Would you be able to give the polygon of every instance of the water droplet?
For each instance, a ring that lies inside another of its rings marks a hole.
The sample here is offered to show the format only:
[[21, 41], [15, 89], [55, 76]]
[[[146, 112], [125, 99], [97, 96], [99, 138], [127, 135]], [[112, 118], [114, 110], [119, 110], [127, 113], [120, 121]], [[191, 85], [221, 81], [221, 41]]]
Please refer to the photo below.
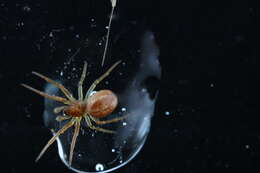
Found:
[[[149, 133], [151, 125], [151, 120], [153, 116], [156, 98], [156, 93], [159, 91], [157, 85], [160, 79], [161, 73], [160, 65], [158, 62], [159, 51], [151, 32], [146, 32], [140, 35], [133, 35], [137, 32], [128, 32], [127, 29], [123, 35], [118, 34], [118, 40], [121, 48], [113, 47], [113, 55], [105, 63], [104, 69], [100, 67], [101, 61], [99, 54], [104, 51], [97, 45], [101, 38], [93, 34], [79, 33], [89, 38], [83, 38], [90, 40], [87, 47], [82, 46], [76, 56], [72, 57], [76, 49], [75, 45], [84, 44], [81, 39], [75, 39], [75, 34], [72, 34], [68, 29], [64, 29], [58, 34], [54, 33], [55, 39], [61, 40], [57, 49], [57, 53], [52, 53], [51, 55], [61, 61], [56, 68], [51, 69], [46, 66], [46, 70], [51, 73], [50, 77], [54, 80], [59, 79], [62, 84], [77, 98], [78, 86], [78, 81], [81, 75], [84, 61], [87, 61], [89, 65], [87, 69], [88, 75], [85, 80], [83, 85], [84, 95], [93, 82], [99, 77], [120, 58], [123, 62], [126, 61], [125, 65], [120, 64], [102, 81], [97, 86], [94, 90], [108, 89], [114, 92], [118, 97], [118, 106], [113, 113], [104, 118], [107, 120], [127, 115], [124, 120], [102, 126], [95, 123], [93, 119], [91, 122], [95, 127], [115, 131], [115, 134], [105, 133], [95, 130], [90, 129], [84, 118], [82, 119], [80, 132], [77, 138], [72, 164], [70, 168], [76, 171], [86, 172], [107, 171], [116, 169], [127, 163], [136, 156], [143, 146]], [[68, 121], [57, 122], [55, 119], [57, 115], [53, 113], [53, 109], [62, 105], [50, 99], [45, 99], [44, 120], [45, 126], [52, 129], [56, 132], [64, 126]], [[71, 127], [58, 138], [58, 151], [62, 161], [68, 166], [68, 162], [71, 140], [74, 131]], [[44, 92], [51, 95], [64, 96], [62, 92], [51, 84], [47, 84]], [[129, 49], [129, 42], [121, 43], [121, 36], [125, 39], [136, 42], [137, 46]], [[71, 43], [67, 42], [68, 38], [66, 36], [66, 41], [62, 44], [62, 35], [69, 35], [71, 38]], [[80, 31], [75, 24], [75, 30], [80, 33]], [[141, 53], [133, 51], [140, 48]], [[93, 95], [97, 91], [92, 91], [89, 96]], [[58, 68], [60, 73], [54, 73]], [[78, 78], [72, 77], [77, 74]], [[114, 160], [113, 164], [108, 163]], [[53, 39], [45, 39], [47, 41]], [[72, 70], [75, 66], [76, 70]], [[82, 130], [85, 131], [83, 135]]]
[[143, 92], [147, 92], [148, 91], [144, 88], [143, 87], [141, 91]]
[[169, 110], [168, 112], [167, 110], [165, 113], [166, 116], [169, 116], [170, 114]]
[[197, 146], [192, 147], [195, 149], [193, 150], [198, 150], [200, 148]]
[[245, 145], [245, 148], [248, 149], [251, 147], [249, 145]]
[[[18, 21], [17, 26], [20, 27], [24, 26], [24, 23], [23, 22], [19, 22]], [[17, 27], [17, 29], [18, 29], [18, 28]]]
[[23, 11], [28, 12], [32, 11], [31, 10], [31, 7], [27, 5], [26, 4], [23, 8]]
[[214, 87], [214, 84], [212, 83], [211, 82], [210, 87]]
[[68, 28], [72, 31], [76, 28], [73, 26], [71, 26]]
[[26, 114], [26, 117], [29, 118], [31, 117], [31, 114]]
[[4, 40], [7, 40], [7, 36], [2, 36], [3, 41]]
[[103, 171], [104, 170], [104, 166], [102, 164], [98, 163], [98, 165], [97, 163], [95, 167], [96, 171]]
[[97, 27], [96, 26], [95, 22], [94, 24], [93, 22], [90, 26], [93, 28]]
[[178, 129], [174, 129], [173, 131], [174, 133], [178, 133], [180, 131]]

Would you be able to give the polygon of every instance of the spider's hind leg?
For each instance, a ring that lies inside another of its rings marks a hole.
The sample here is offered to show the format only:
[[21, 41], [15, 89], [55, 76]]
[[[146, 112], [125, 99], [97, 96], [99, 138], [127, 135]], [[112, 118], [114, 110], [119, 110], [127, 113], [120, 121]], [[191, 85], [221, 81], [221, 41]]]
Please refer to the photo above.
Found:
[[95, 125], [90, 125], [89, 128], [91, 128], [93, 130], [100, 131], [101, 132], [115, 134], [116, 132], [115, 131], [102, 128], [94, 126]]
[[90, 117], [91, 120], [95, 122], [95, 123], [100, 125], [112, 123], [115, 123], [122, 120], [127, 118], [127, 115], [125, 115], [125, 116], [113, 118], [113, 119], [104, 120], [100, 120], [91, 116]]
[[90, 119], [89, 116], [85, 116], [85, 119], [87, 124], [90, 129], [102, 132], [107, 133], [115, 134], [116, 132], [112, 130], [105, 129], [103, 128], [97, 127], [92, 124]]
[[69, 162], [69, 166], [71, 166], [73, 157], [74, 147], [75, 149], [76, 140], [78, 136], [80, 129], [80, 125], [81, 117], [80, 119], [76, 119], [75, 123], [74, 127], [75, 126], [74, 132], [70, 148]]

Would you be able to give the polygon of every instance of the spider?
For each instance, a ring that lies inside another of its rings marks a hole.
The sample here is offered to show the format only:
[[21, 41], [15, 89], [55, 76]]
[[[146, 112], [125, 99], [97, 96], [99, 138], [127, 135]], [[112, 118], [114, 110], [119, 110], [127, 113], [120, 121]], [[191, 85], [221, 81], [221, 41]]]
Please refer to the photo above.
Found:
[[41, 74], [36, 72], [31, 73], [41, 78], [59, 88], [66, 98], [48, 94], [24, 84], [20, 84], [24, 87], [46, 98], [65, 104], [62, 106], [54, 108], [54, 113], [58, 113], [63, 112], [64, 115], [60, 116], [57, 116], [56, 120], [59, 122], [66, 120], [70, 120], [60, 129], [56, 133], [48, 142], [44, 147], [38, 156], [35, 161], [37, 162], [42, 156], [51, 144], [62, 134], [71, 127], [74, 126], [74, 131], [70, 147], [69, 164], [70, 167], [72, 163], [73, 153], [75, 146], [76, 140], [80, 130], [80, 124], [82, 119], [85, 119], [87, 125], [90, 129], [106, 133], [115, 133], [115, 131], [110, 130], [95, 126], [91, 123], [93, 122], [98, 125], [107, 124], [117, 122], [127, 117], [125, 116], [119, 117], [107, 120], [101, 120], [99, 119], [107, 116], [112, 113], [117, 106], [118, 102], [117, 96], [110, 90], [102, 90], [95, 92], [93, 92], [96, 86], [106, 77], [110, 74], [110, 72], [122, 61], [118, 61], [113, 65], [102, 75], [92, 83], [85, 96], [83, 99], [83, 88], [82, 86], [86, 75], [87, 69], [87, 62], [84, 63], [83, 71], [82, 72], [81, 77], [78, 83], [78, 99], [75, 99], [71, 93], [61, 84]]

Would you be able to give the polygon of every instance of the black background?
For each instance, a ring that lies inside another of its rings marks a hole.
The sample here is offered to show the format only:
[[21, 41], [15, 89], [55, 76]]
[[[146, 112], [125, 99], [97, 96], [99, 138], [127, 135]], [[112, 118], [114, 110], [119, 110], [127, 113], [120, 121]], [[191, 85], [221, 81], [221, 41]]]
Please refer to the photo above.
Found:
[[[160, 91], [150, 133], [144, 147], [134, 160], [116, 172], [133, 173], [155, 172], [188, 173], [213, 172], [260, 172], [260, 132], [257, 108], [258, 99], [256, 93], [259, 89], [257, 82], [259, 78], [256, 69], [256, 60], [259, 54], [259, 6], [249, 1], [190, 1], [186, 0], [180, 1], [119, 0], [115, 13], [124, 14], [127, 21], [144, 21], [154, 33], [160, 50], [160, 61], [162, 68], [162, 79], [160, 85]], [[18, 85], [22, 82], [28, 81], [28, 73], [34, 69], [38, 69], [45, 60], [37, 56], [37, 50], [35, 44], [43, 30], [47, 30], [52, 27], [72, 27], [77, 23], [93, 17], [106, 25], [111, 8], [108, 0], [75, 0], [57, 1], [36, 0], [30, 1], [0, 0], [0, 90], [1, 95], [0, 114], [0, 168], [2, 173], [31, 172], [70, 172], [59, 159], [56, 146], [51, 148], [39, 163], [35, 164], [34, 160], [45, 141], [49, 140], [50, 132], [43, 125], [41, 114], [43, 110], [43, 99], [27, 92]], [[169, 111], [170, 115], [164, 113]]]

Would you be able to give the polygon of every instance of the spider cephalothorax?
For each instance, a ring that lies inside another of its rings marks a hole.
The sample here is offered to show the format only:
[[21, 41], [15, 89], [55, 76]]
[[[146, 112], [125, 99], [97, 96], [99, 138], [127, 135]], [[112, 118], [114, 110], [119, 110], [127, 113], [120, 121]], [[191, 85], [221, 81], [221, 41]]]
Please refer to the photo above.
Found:
[[93, 122], [96, 124], [106, 124], [116, 122], [122, 120], [127, 116], [119, 117], [103, 121], [99, 119], [107, 116], [112, 113], [117, 106], [118, 102], [117, 96], [110, 90], [101, 90], [94, 93], [94, 90], [98, 83], [102, 81], [121, 61], [118, 61], [103, 74], [102, 76], [95, 80], [88, 90], [84, 99], [83, 96], [83, 91], [82, 86], [86, 75], [87, 67], [87, 63], [85, 62], [82, 74], [80, 80], [78, 84], [78, 99], [75, 99], [71, 93], [61, 84], [56, 82], [45, 76], [36, 72], [31, 72], [35, 75], [45, 80], [60, 89], [66, 98], [50, 95], [48, 94], [33, 88], [25, 84], [20, 84], [24, 87], [44, 97], [60, 102], [64, 104], [64, 106], [57, 107], [54, 109], [54, 113], [59, 113], [63, 111], [64, 115], [57, 116], [56, 120], [58, 121], [69, 120], [48, 142], [42, 150], [38, 157], [35, 159], [38, 161], [50, 145], [56, 140], [58, 136], [65, 132], [66, 130], [74, 125], [75, 127], [70, 149], [69, 164], [70, 166], [72, 163], [73, 153], [77, 137], [79, 133], [81, 120], [85, 119], [87, 126], [91, 129], [107, 133], [115, 133], [114, 131], [95, 126], [91, 123]]

